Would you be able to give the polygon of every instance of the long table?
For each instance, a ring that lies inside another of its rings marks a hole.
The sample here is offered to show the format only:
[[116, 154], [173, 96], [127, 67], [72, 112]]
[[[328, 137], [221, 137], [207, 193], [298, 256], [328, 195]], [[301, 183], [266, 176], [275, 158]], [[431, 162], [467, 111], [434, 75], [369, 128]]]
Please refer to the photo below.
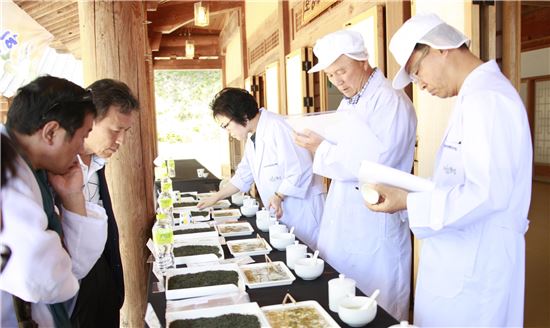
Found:
[[[280, 304], [287, 293], [289, 293], [298, 301], [315, 300], [324, 308], [341, 327], [349, 327], [339, 319], [338, 314], [330, 310], [328, 304], [328, 281], [334, 278], [338, 277], [339, 273], [326, 262], [324, 272], [320, 277], [312, 281], [306, 281], [301, 279], [293, 272], [297, 279], [291, 285], [270, 287], [254, 289], [247, 289], [251, 302], [256, 302], [261, 306]], [[165, 326], [165, 317], [166, 301], [164, 293], [152, 293], [152, 284], [157, 281], [150, 270], [148, 290], [148, 301], [152, 306], [162, 325]], [[375, 319], [365, 327], [388, 327], [399, 323], [395, 319], [382, 308], [378, 306]], [[286, 255], [284, 251], [279, 251], [274, 248], [269, 255], [272, 261], [282, 261], [286, 263]], [[260, 231], [255, 224], [255, 217], [249, 218], [241, 217], [240, 222], [246, 221], [250, 223], [256, 232], [262, 237], [269, 241], [268, 234]], [[223, 245], [225, 258], [232, 258], [226, 245]], [[257, 262], [264, 262], [264, 256], [253, 256], [252, 258]], [[226, 240], [249, 238], [252, 236], [240, 236], [238, 237], [226, 237]], [[364, 295], [360, 290], [356, 289], [356, 295]]]

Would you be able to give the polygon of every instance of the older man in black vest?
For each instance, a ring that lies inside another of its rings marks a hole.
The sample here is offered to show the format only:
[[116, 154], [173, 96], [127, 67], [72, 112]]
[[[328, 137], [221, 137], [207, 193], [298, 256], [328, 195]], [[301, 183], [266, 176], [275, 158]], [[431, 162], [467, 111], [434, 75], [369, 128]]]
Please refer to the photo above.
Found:
[[80, 163], [84, 178], [84, 195], [87, 200], [100, 205], [104, 207], [108, 216], [108, 236], [103, 253], [91, 271], [82, 281], [76, 305], [71, 318], [73, 326], [86, 327], [118, 327], [120, 323], [120, 309], [124, 302], [124, 289], [123, 270], [120, 257], [118, 228], [114, 215], [108, 188], [105, 177], [105, 166], [107, 159], [113, 155], [123, 143], [127, 133], [131, 127], [139, 109], [139, 103], [127, 85], [122, 82], [110, 79], [101, 79], [89, 86], [97, 112], [93, 130], [85, 141], [83, 150], [79, 155]]

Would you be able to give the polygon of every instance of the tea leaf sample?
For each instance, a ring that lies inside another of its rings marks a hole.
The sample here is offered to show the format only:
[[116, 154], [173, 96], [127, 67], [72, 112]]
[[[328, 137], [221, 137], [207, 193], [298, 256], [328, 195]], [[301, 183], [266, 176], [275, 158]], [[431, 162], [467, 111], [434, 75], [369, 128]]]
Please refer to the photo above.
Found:
[[189, 211], [191, 212], [191, 216], [203, 216], [203, 217], [208, 215], [210, 213], [207, 211]]
[[240, 232], [249, 231], [249, 229], [247, 226], [243, 225], [226, 225], [224, 226], [219, 226], [218, 228], [221, 234], [222, 233], [231, 233]]
[[182, 229], [174, 230], [173, 233], [174, 235], [185, 234], [197, 233], [214, 231], [216, 230], [212, 227], [207, 227], [209, 228], [198, 228], [186, 229]]
[[267, 250], [267, 248], [264, 241], [262, 240], [253, 240], [249, 242], [244, 242], [228, 245], [234, 253], [250, 252], [254, 251]]
[[249, 283], [256, 283], [267, 282], [272, 281], [285, 280], [290, 278], [284, 270], [279, 263], [271, 264], [271, 268], [267, 264], [264, 266], [256, 268], [248, 268], [243, 270], [244, 273]]
[[214, 254], [218, 257], [221, 257], [220, 249], [216, 246], [206, 245], [186, 245], [184, 246], [179, 246], [174, 248], [174, 256], [177, 257], [189, 256], [207, 254]]
[[169, 278], [168, 283], [168, 289], [181, 289], [199, 287], [211, 286], [229, 284], [233, 284], [238, 286], [238, 274], [236, 271], [214, 270], [212, 271], [208, 271], [193, 273], [177, 275]]
[[299, 306], [291, 308], [272, 310], [263, 310], [269, 322], [272, 327], [299, 328], [330, 328], [329, 324], [315, 308], [308, 306]]
[[188, 319], [178, 320], [175, 321], [170, 324], [170, 328], [252, 328], [261, 327], [258, 319], [256, 315], [234, 314], [221, 315], [221, 316], [205, 318]]

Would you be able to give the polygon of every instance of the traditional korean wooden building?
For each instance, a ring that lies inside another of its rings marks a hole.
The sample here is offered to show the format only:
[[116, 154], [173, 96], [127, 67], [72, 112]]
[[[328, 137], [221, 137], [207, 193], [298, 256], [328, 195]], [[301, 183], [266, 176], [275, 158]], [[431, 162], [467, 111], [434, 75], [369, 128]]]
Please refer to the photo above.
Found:
[[[473, 39], [471, 49], [484, 60], [496, 59], [505, 74], [524, 96], [533, 134], [544, 128], [547, 137], [540, 135], [540, 146], [535, 141], [535, 151], [545, 152], [545, 158], [550, 159], [550, 123], [536, 122], [536, 110], [550, 115], [549, 101], [543, 103], [538, 100], [541, 93], [550, 94], [550, 1], [418, 1], [292, 0], [202, 1], [201, 5], [208, 6], [209, 25], [200, 27], [195, 24], [195, 1], [154, 0], [150, 1], [13, 1], [54, 37], [50, 46], [61, 52], [67, 52], [82, 60], [85, 86], [99, 78], [114, 78], [126, 82], [138, 97], [141, 104], [140, 114], [124, 145], [109, 162], [107, 175], [120, 232], [126, 284], [126, 301], [122, 311], [122, 325], [128, 327], [142, 327], [147, 298], [148, 254], [145, 244], [150, 235], [155, 209], [153, 185], [153, 160], [157, 154], [153, 72], [158, 69], [221, 69], [224, 85], [247, 88], [260, 104], [279, 108], [280, 114], [289, 114], [324, 111], [333, 108], [332, 90], [324, 73], [306, 74], [307, 69], [315, 63], [311, 48], [319, 37], [347, 26], [359, 28], [370, 38], [372, 63], [392, 79], [399, 67], [388, 50], [389, 40], [402, 23], [417, 12], [433, 11]], [[535, 162], [535, 174], [538, 180], [534, 183], [530, 230], [527, 234], [527, 276], [525, 318], [526, 326], [550, 326], [548, 308], [550, 301], [549, 226], [550, 162]], [[414, 172], [421, 176], [430, 176], [436, 152], [453, 104], [453, 99], [438, 99], [409, 86], [407, 92], [414, 102], [418, 117], [418, 135]], [[231, 140], [228, 165], [234, 168], [241, 158], [243, 144]], [[5, 113], [10, 99], [2, 97], [1, 110]], [[186, 45], [195, 46], [191, 56]]]

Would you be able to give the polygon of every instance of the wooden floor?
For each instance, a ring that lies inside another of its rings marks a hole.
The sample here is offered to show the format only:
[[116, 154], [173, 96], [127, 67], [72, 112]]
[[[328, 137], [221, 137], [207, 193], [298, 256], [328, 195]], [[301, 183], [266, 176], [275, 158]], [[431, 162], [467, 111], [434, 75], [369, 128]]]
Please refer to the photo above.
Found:
[[534, 181], [533, 184], [531, 204], [529, 215], [530, 222], [529, 229], [526, 235], [526, 272], [525, 317], [525, 327], [550, 327], [550, 215], [550, 182]]

